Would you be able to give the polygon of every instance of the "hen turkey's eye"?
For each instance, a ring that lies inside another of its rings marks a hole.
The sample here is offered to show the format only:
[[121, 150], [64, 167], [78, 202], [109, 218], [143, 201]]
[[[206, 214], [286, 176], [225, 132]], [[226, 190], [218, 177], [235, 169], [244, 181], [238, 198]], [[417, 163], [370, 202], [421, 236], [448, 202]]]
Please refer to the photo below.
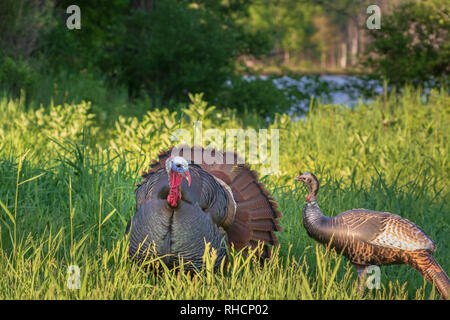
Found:
[[181, 164], [176, 164], [176, 167], [180, 168], [181, 166]]

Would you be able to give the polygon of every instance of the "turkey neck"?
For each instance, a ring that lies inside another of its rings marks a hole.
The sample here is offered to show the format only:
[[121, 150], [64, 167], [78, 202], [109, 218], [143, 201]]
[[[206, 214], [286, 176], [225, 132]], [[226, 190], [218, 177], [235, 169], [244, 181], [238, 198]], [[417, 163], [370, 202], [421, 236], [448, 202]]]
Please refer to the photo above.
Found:
[[303, 223], [309, 235], [320, 242], [326, 242], [329, 240], [327, 236], [329, 232], [328, 223], [330, 218], [322, 214], [314, 196], [313, 198], [308, 200], [303, 212]]
[[170, 189], [169, 194], [167, 198], [168, 202], [171, 207], [176, 207], [178, 204], [179, 200], [181, 200], [181, 190], [180, 186], [183, 178], [182, 178], [181, 174], [180, 174], [176, 172], [170, 171], [169, 176], [169, 181]]

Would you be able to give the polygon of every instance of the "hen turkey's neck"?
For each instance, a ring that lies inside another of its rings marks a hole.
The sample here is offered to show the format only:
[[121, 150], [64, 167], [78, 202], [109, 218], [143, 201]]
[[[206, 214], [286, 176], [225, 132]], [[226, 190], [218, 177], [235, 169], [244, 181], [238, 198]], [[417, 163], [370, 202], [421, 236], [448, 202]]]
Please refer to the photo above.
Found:
[[169, 181], [170, 189], [169, 194], [167, 198], [168, 202], [171, 207], [176, 207], [181, 199], [181, 193], [180, 186], [182, 182], [183, 176], [179, 173], [171, 170], [169, 173]]
[[328, 231], [327, 223], [330, 218], [322, 214], [318, 205], [314, 197], [313, 199], [309, 199], [304, 209], [303, 214], [303, 223], [309, 235], [320, 242], [328, 240], [326, 238]]

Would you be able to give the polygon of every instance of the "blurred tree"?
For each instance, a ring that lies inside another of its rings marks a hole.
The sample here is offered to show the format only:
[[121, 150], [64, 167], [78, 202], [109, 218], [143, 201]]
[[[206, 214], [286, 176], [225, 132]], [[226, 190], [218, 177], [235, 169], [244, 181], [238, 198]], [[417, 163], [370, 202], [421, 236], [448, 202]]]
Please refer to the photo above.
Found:
[[69, 30], [66, 26], [66, 20], [69, 16], [66, 12], [68, 6], [75, 3], [71, 0], [56, 0], [55, 3], [54, 17], [51, 21], [51, 30], [43, 35], [41, 40], [40, 51], [47, 59], [51, 68], [57, 70], [68, 70], [77, 71], [87, 68], [94, 72], [98, 67], [100, 62], [108, 53], [104, 50], [111, 38], [110, 34], [111, 30], [115, 25], [123, 23], [123, 17], [127, 14], [129, 1], [117, 0], [77, 0], [76, 3], [81, 9], [81, 30]]
[[450, 69], [450, 44], [449, 40], [450, 25], [448, 0], [434, 0], [432, 1], [407, 1], [394, 8], [391, 14], [383, 14], [381, 30], [370, 30], [369, 34], [372, 41], [369, 45], [364, 62], [365, 66], [371, 68], [376, 74], [386, 77], [393, 84], [418, 83], [434, 78], [448, 77]]
[[331, 50], [336, 48], [340, 39], [340, 36], [338, 32], [338, 27], [330, 21], [328, 17], [324, 15], [315, 15], [312, 20], [313, 26], [315, 27], [316, 31], [310, 39], [313, 44], [320, 55], [320, 63], [322, 69], [326, 68], [326, 63], [327, 57], [330, 53]]
[[280, 0], [276, 1], [264, 0], [255, 0], [250, 7], [249, 11], [250, 13], [248, 21], [253, 30], [261, 30], [270, 35], [271, 40], [274, 44], [275, 48], [283, 51], [285, 63], [289, 61], [291, 53], [300, 51], [304, 48], [309, 36], [313, 33], [312, 20], [312, 16], [318, 9], [304, 1], [292, 0]]
[[284, 62], [288, 62], [293, 55], [298, 56], [302, 59], [308, 59], [319, 62], [322, 67], [326, 66], [334, 68], [339, 64], [342, 68], [355, 65], [359, 54], [363, 49], [366, 42], [365, 30], [366, 8], [372, 4], [381, 4], [383, 0], [280, 0], [276, 1], [262, 0], [255, 0], [250, 7], [250, 15], [247, 23], [256, 30], [263, 30], [271, 36], [275, 53], [279, 51], [283, 52]]
[[204, 92], [208, 99], [215, 95], [224, 85], [225, 81], [233, 74], [235, 58], [241, 54], [257, 50], [248, 44], [253, 36], [235, 23], [235, 18], [243, 9], [237, 5], [224, 6], [220, 1], [177, 1], [173, 0], [153, 1], [150, 7], [148, 1], [141, 0], [131, 3], [137, 5], [137, 11], [132, 5], [130, 13], [124, 20], [124, 24], [118, 24], [112, 30], [111, 34], [114, 39], [107, 50], [108, 54], [104, 70], [113, 71], [118, 81], [128, 86], [129, 94], [132, 98], [145, 91], [151, 98], [160, 97], [166, 101], [172, 98], [185, 99], [188, 92]]
[[48, 29], [48, 22], [52, 16], [53, 2], [44, 0], [2, 0], [0, 3], [0, 87], [4, 88], [11, 94], [16, 97], [20, 95], [21, 89], [25, 89], [26, 95], [26, 101], [28, 104], [28, 98], [36, 88], [35, 87], [38, 77], [37, 69], [39, 65], [39, 61], [30, 59], [35, 55], [39, 46], [38, 40], [41, 33]]
[[47, 27], [47, 23], [51, 18], [53, 5], [52, 1], [42, 0], [2, 0], [0, 3], [0, 55], [7, 55], [16, 59], [20, 58], [24, 59], [28, 59], [37, 47], [37, 42], [39, 34]]
[[154, 0], [131, 0], [130, 3], [130, 9], [133, 10], [140, 10], [149, 11], [153, 9], [154, 5]]
[[336, 27], [329, 26], [329, 28], [335, 32], [336, 37], [328, 47], [331, 49], [328, 55], [333, 56], [337, 56], [340, 58], [334, 60], [334, 67], [339, 59], [342, 67], [352, 66], [356, 64], [359, 54], [364, 48], [366, 41], [366, 25], [365, 23], [367, 16], [366, 10], [369, 5], [380, 5], [388, 1], [378, 0], [317, 0], [313, 2], [317, 4], [322, 8], [323, 13], [329, 20], [328, 26], [330, 23]]

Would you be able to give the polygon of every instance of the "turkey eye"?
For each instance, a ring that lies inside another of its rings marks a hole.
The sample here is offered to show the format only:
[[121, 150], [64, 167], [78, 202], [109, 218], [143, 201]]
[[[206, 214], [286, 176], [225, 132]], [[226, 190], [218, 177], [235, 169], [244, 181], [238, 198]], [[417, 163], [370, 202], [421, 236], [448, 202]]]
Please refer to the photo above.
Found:
[[181, 166], [181, 164], [176, 164], [176, 167], [180, 168]]

